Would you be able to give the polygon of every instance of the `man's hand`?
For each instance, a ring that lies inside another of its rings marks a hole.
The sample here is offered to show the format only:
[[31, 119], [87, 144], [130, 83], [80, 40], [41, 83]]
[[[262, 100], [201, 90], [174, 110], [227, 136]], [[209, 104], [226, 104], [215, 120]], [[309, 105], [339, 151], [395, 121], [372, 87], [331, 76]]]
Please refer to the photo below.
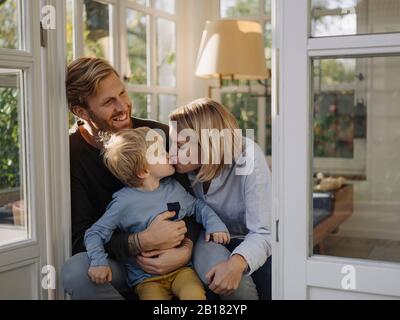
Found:
[[239, 255], [235, 254], [228, 260], [220, 263], [213, 267], [206, 275], [207, 280], [209, 284], [209, 289], [215, 293], [219, 295], [229, 296], [231, 294], [237, 289], [240, 283], [243, 273], [247, 268], [247, 263], [243, 257]]
[[[225, 232], [216, 232], [211, 234], [213, 242], [221, 244], [228, 244], [230, 241], [230, 237], [229, 233]], [[210, 234], [206, 234], [205, 241], [208, 242], [210, 241]]]
[[155, 250], [162, 250], [174, 248], [180, 245], [182, 241], [185, 237], [187, 230], [186, 225], [184, 221], [173, 221], [167, 220], [175, 216], [175, 212], [167, 211], [157, 216], [151, 223], [147, 229], [139, 233], [139, 239], [141, 248], [143, 252]]
[[191, 257], [192, 252], [193, 244], [191, 240], [186, 237], [179, 247], [165, 250], [157, 250], [149, 252], [145, 252], [137, 256], [136, 260], [140, 267], [147, 273], [155, 275], [163, 275], [171, 272], [177, 269], [186, 265], [189, 261]]
[[102, 284], [113, 281], [112, 280], [112, 272], [110, 267], [108, 266], [99, 266], [95, 267], [90, 267], [88, 271], [88, 274], [91, 280], [97, 284]]

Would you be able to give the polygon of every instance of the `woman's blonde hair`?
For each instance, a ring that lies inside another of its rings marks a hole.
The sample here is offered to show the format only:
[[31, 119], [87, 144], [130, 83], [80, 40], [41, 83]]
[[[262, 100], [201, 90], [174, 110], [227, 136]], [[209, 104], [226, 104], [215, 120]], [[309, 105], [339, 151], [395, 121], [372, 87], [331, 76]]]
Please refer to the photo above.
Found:
[[111, 135], [108, 141], [105, 142], [102, 152], [104, 162], [107, 168], [125, 185], [131, 187], [140, 187], [142, 184], [142, 179], [137, 176], [144, 171], [148, 168], [148, 163], [146, 159], [147, 148], [152, 144], [148, 141], [146, 141], [146, 135], [152, 129], [145, 127], [135, 129], [125, 129]]
[[[170, 121], [176, 121], [178, 133], [184, 129], [193, 129], [197, 136], [200, 146], [207, 146], [207, 149], [202, 148], [202, 159], [207, 159], [206, 163], [202, 163], [201, 167], [198, 173], [195, 181], [202, 182], [210, 181], [222, 173], [223, 170], [230, 164], [225, 160], [229, 158], [233, 160], [237, 157], [236, 151], [241, 150], [241, 140], [238, 134], [239, 127], [235, 118], [226, 107], [216, 101], [206, 98], [201, 98], [178, 108], [170, 114]], [[205, 138], [201, 132], [202, 129], [216, 129], [221, 133], [224, 129], [224, 134], [219, 134], [219, 143], [213, 142], [211, 138], [207, 137], [207, 141], [201, 141]], [[219, 155], [220, 163], [216, 164], [212, 164], [212, 158], [217, 152]], [[209, 154], [204, 154], [205, 151]]]

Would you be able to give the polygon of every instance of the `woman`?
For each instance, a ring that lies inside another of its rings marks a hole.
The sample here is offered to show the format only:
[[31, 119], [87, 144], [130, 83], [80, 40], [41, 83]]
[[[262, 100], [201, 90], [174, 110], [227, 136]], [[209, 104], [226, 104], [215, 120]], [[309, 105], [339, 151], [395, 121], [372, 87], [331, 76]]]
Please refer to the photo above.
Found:
[[[201, 198], [214, 209], [230, 231], [232, 239], [227, 246], [204, 240], [204, 234], [201, 234], [195, 246], [193, 259], [195, 268], [203, 282], [215, 293], [223, 299], [271, 299], [271, 198], [271, 175], [264, 155], [259, 146], [250, 139], [239, 136], [240, 131], [233, 115], [219, 103], [208, 99], [199, 99], [177, 109], [170, 116], [171, 139], [173, 143], [170, 150], [170, 156], [175, 162], [176, 171], [180, 173], [188, 173], [196, 197]], [[223, 134], [211, 137], [202, 129], [215, 129], [214, 134], [223, 130]], [[188, 140], [182, 133], [188, 134], [190, 128], [195, 139]]]

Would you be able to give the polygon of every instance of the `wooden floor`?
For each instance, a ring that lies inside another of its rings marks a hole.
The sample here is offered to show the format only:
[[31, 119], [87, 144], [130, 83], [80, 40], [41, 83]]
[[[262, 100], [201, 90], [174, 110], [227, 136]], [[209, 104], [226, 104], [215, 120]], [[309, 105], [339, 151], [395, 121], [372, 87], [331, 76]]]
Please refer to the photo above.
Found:
[[400, 262], [400, 241], [355, 238], [336, 235], [332, 235], [327, 237], [324, 241], [324, 245], [325, 255], [343, 257], [355, 258], [393, 262]]

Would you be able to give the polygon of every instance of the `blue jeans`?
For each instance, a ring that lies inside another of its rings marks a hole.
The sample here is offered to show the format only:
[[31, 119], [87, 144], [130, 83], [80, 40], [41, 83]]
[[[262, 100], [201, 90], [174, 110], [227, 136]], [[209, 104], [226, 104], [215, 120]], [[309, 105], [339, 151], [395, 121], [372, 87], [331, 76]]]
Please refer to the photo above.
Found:
[[124, 265], [113, 260], [109, 259], [109, 263], [112, 270], [112, 281], [109, 283], [98, 285], [91, 281], [88, 275], [88, 271], [90, 263], [87, 253], [83, 252], [75, 255], [68, 260], [67, 260], [62, 269], [62, 275], [64, 290], [70, 295], [73, 300], [121, 300], [125, 297], [121, 294], [127, 294], [128, 296], [132, 296], [133, 292], [132, 288], [129, 288], [126, 281], [127, 277], [126, 270]]
[[[226, 246], [214, 243], [215, 242], [205, 242], [205, 233], [203, 231], [196, 243], [193, 254], [193, 261], [194, 267], [200, 278], [207, 288], [207, 281], [205, 276], [212, 267], [221, 262], [228, 260], [231, 255], [231, 252], [243, 241], [239, 239], [232, 239], [230, 243]], [[272, 260], [270, 256], [265, 264], [257, 270], [250, 276], [243, 276], [238, 288], [231, 296], [220, 296], [221, 299], [232, 300], [271, 300], [271, 280], [272, 282], [271, 267]]]

